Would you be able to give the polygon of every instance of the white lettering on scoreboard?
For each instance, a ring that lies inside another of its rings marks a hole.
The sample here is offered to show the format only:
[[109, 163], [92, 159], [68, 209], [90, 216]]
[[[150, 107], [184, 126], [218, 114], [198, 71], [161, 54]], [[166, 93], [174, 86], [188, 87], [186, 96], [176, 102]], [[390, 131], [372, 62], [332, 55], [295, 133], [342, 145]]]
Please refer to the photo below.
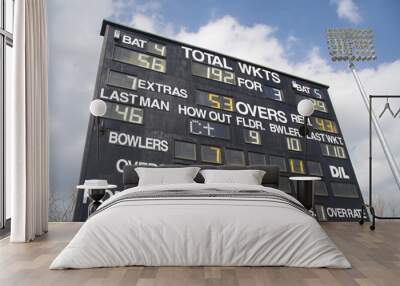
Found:
[[237, 78], [238, 86], [241, 87], [245, 87], [250, 90], [256, 91], [263, 92], [262, 84], [259, 82], [248, 79], [243, 78], [239, 77]]
[[209, 65], [215, 66], [229, 70], [232, 70], [232, 67], [229, 66], [225, 57], [220, 57], [217, 55], [188, 47], [182, 46], [182, 50], [183, 48], [185, 52], [185, 58], [188, 59], [192, 59], [198, 62], [205, 63]]
[[[324, 143], [335, 144], [340, 145], [344, 145], [343, 140], [341, 137], [324, 133], [312, 131], [311, 132], [308, 136], [307, 134], [307, 139], [312, 140], [313, 140]], [[302, 136], [300, 135], [298, 127], [293, 127], [280, 125], [278, 124], [270, 123], [269, 125], [269, 129], [271, 133], [279, 134], [287, 136], [292, 136], [301, 138]]]
[[122, 42], [125, 44], [132, 45], [130, 46], [135, 46], [139, 48], [145, 48], [145, 44], [148, 42], [145, 40], [144, 40], [132, 37], [127, 35], [123, 35], [122, 38]]
[[154, 92], [166, 94], [183, 98], [188, 98], [188, 93], [186, 89], [182, 88], [175, 87], [168, 85], [141, 79], [137, 79], [137, 88], [142, 89]]
[[245, 128], [260, 130], [264, 131], [266, 130], [263, 126], [262, 122], [258, 120], [246, 118], [238, 116], [236, 116], [236, 125], [238, 126], [242, 126]]
[[264, 68], [256, 67], [252, 65], [244, 63], [238, 62], [238, 65], [240, 70], [242, 74], [245, 74], [262, 79], [266, 79], [268, 81], [272, 81], [275, 83], [279, 84], [281, 81], [278, 73], [274, 72], [272, 72]]
[[164, 152], [168, 152], [169, 148], [168, 147], [168, 141], [156, 138], [144, 137], [138, 135], [128, 134], [123, 132], [111, 131], [109, 133], [109, 139], [108, 144], [114, 144], [122, 146], [126, 146], [134, 148], [145, 149], [155, 151]]
[[343, 208], [338, 208], [328, 207], [326, 208], [328, 216], [331, 218], [356, 219], [361, 219], [362, 212], [361, 209]]
[[293, 80], [292, 83], [292, 87], [298, 91], [302, 93], [304, 93], [308, 95], [312, 95], [316, 97], [321, 99], [322, 97], [321, 91], [319, 89], [315, 88], [313, 88], [300, 84]]
[[102, 99], [114, 101], [120, 103], [133, 105], [137, 105], [143, 107], [151, 109], [155, 109], [165, 111], [170, 111], [170, 105], [169, 101], [161, 100], [144, 96], [139, 96], [139, 95], [123, 91], [113, 90], [110, 95], [104, 95], [104, 88], [102, 88], [100, 92], [100, 98]]
[[157, 166], [157, 164], [155, 163], [139, 161], [134, 161], [127, 159], [120, 159], [116, 161], [116, 168], [117, 172], [122, 173], [125, 166], [129, 165], [140, 166]]
[[350, 176], [346, 174], [344, 167], [332, 166], [331, 164], [329, 167], [331, 174], [332, 178], [346, 179], [350, 179]]
[[211, 121], [229, 124], [231, 123], [232, 114], [221, 113], [216, 111], [210, 110], [189, 106], [187, 106], [179, 104], [178, 107], [178, 113], [187, 116], [195, 118], [203, 119], [207, 119]]
[[237, 112], [241, 115], [256, 117], [260, 119], [274, 121], [285, 124], [288, 122], [286, 115], [287, 114], [283, 111], [265, 107], [266, 106], [253, 105], [243, 102], [239, 101], [237, 102], [236, 103], [236, 108]]

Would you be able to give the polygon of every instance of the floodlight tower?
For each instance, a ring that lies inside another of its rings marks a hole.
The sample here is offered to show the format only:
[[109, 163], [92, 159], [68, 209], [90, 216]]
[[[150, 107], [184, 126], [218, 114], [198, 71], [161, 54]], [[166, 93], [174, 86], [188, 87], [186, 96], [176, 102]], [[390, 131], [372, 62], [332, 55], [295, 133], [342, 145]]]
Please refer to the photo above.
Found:
[[[400, 174], [399, 169], [380, 127], [376, 116], [369, 104], [368, 96], [358, 76], [354, 63], [358, 61], [368, 61], [377, 59], [373, 43], [373, 33], [371, 29], [327, 29], [327, 42], [329, 51], [332, 61], [347, 61], [355, 79], [359, 90], [362, 96], [364, 102], [367, 108], [371, 113], [372, 121], [376, 132], [383, 149], [386, 158], [389, 164], [391, 171], [400, 190]], [[372, 199], [370, 195], [369, 200], [369, 205], [372, 206]], [[370, 156], [369, 158], [371, 167], [372, 156]]]

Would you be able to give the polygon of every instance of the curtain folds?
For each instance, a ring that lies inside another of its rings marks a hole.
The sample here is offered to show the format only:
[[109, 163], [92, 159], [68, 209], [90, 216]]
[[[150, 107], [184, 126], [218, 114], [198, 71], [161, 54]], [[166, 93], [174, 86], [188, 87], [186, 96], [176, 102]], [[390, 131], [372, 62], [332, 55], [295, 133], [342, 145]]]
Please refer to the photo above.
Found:
[[48, 149], [49, 142], [48, 137], [48, 65], [47, 30], [45, 0], [16, 0], [15, 5], [14, 59], [13, 84], [13, 92], [8, 100], [10, 107], [6, 114], [6, 133], [8, 145], [6, 148], [7, 152], [6, 163], [9, 170], [8, 177], [12, 203], [11, 209], [11, 231], [10, 242], [26, 242], [30, 241], [46, 232], [48, 228]]

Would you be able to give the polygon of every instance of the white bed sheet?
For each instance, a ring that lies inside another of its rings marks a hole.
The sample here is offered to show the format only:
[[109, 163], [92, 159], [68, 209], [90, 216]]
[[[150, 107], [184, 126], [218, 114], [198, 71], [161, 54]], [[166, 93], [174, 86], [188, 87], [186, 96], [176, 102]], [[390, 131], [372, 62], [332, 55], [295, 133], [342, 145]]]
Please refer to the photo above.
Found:
[[158, 266], [278, 266], [350, 268], [350, 264], [314, 218], [289, 205], [260, 199], [232, 198], [168, 198], [125, 201], [112, 205], [115, 200], [132, 192], [175, 190], [196, 190], [203, 191], [208, 189], [227, 190], [261, 190], [296, 201], [295, 199], [281, 191], [260, 186], [231, 184], [181, 184], [175, 185], [136, 187], [124, 191], [114, 196], [102, 204], [103, 211], [89, 218], [72, 240], [51, 264], [50, 269], [106, 267], [135, 265]]

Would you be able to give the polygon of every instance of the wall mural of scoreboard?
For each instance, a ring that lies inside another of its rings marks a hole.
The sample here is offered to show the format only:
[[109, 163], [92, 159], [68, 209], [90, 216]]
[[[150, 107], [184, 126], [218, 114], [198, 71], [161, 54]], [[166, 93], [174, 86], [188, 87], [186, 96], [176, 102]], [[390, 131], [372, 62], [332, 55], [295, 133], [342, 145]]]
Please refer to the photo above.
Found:
[[[317, 211], [320, 219], [329, 221], [356, 220], [361, 217], [362, 197], [342, 134], [326, 86], [241, 60], [110, 22], [104, 20], [101, 32], [104, 40], [97, 77], [94, 98], [105, 100], [108, 110], [102, 119], [104, 130], [100, 136], [100, 159], [97, 158], [97, 133], [93, 116], [89, 122], [80, 179], [80, 183], [89, 178], [104, 178], [113, 184], [122, 185], [122, 170], [125, 165], [194, 164], [228, 164], [232, 165], [271, 164], [279, 165], [281, 170], [280, 189], [294, 195], [297, 188], [289, 181], [288, 176], [305, 174], [321, 176], [322, 180], [315, 185]], [[316, 109], [308, 123], [312, 131], [308, 139], [308, 159], [304, 161], [304, 144], [298, 129], [305, 119], [297, 113], [297, 103], [304, 98], [312, 99]], [[74, 220], [85, 220], [87, 215], [87, 205], [83, 203], [83, 194], [79, 194], [74, 215]]]

